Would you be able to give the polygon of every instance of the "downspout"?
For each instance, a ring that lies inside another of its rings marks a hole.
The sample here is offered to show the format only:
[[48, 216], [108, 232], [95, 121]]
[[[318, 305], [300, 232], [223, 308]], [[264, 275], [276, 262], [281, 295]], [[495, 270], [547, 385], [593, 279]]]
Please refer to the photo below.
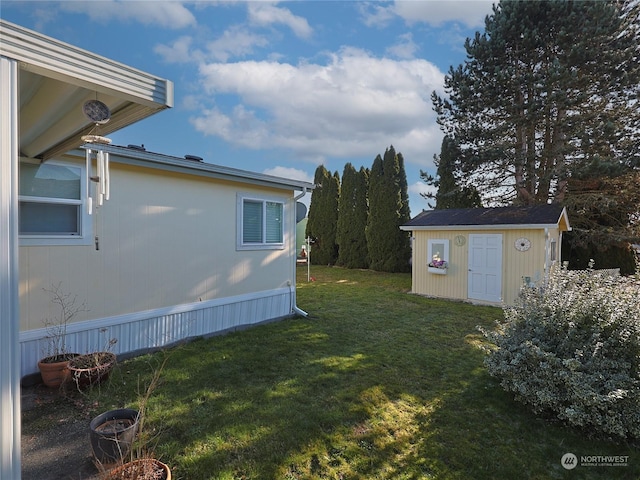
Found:
[[303, 189], [301, 193], [293, 198], [293, 209], [294, 227], [294, 242], [293, 240], [294, 248], [294, 257], [292, 277], [292, 285], [290, 286], [292, 299], [292, 312], [297, 314], [306, 318], [309, 314], [297, 306], [296, 293], [296, 287], [297, 281], [296, 274], [297, 268], [296, 257], [297, 253], [295, 250], [297, 247], [297, 236], [296, 227], [297, 223], [295, 222], [296, 210], [296, 202], [307, 194], [307, 187], [303, 187]]

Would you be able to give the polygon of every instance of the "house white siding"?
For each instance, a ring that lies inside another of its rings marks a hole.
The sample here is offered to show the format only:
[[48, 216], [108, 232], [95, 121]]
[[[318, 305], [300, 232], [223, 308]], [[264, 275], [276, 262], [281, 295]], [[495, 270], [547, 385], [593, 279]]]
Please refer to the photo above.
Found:
[[[98, 239], [86, 245], [20, 246], [20, 283], [22, 375], [35, 372], [45, 344], [44, 319], [55, 317], [57, 313], [45, 290], [59, 283], [62, 290], [77, 296], [78, 302], [85, 302], [89, 310], [80, 313], [68, 330], [68, 345], [79, 353], [102, 347], [111, 338], [118, 339], [113, 351], [121, 353], [170, 344], [184, 338], [203, 335], [291, 315], [295, 297], [295, 231], [293, 189], [275, 188], [127, 164], [112, 155], [110, 199], [91, 214], [93, 235]], [[237, 249], [237, 194], [248, 194], [256, 198], [278, 199], [284, 203], [284, 248], [245, 250]], [[80, 164], [85, 160], [67, 156], [64, 160]]]

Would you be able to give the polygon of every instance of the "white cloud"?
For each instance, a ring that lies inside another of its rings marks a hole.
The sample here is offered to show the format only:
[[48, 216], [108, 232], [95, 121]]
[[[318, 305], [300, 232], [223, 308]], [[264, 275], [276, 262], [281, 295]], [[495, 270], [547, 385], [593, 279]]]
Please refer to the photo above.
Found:
[[312, 35], [313, 31], [305, 18], [294, 15], [289, 9], [278, 7], [270, 3], [261, 3], [251, 2], [247, 4], [250, 24], [261, 26], [269, 26], [275, 24], [281, 24], [289, 27], [298, 38], [308, 38]]
[[435, 204], [435, 200], [431, 200], [427, 199], [422, 196], [423, 193], [430, 193], [435, 194], [437, 193], [437, 189], [420, 181], [409, 185], [408, 188], [409, 202], [411, 209], [411, 215], [414, 216], [426, 209], [431, 209], [428, 203]]
[[223, 32], [221, 36], [207, 43], [204, 51], [191, 46], [194, 40], [189, 36], [181, 36], [168, 45], [159, 44], [154, 47], [154, 52], [161, 56], [166, 62], [171, 63], [203, 62], [209, 60], [225, 62], [232, 58], [245, 56], [254, 53], [256, 47], [264, 47], [268, 45], [268, 41], [265, 37], [251, 32], [241, 26], [232, 26]]
[[407, 23], [412, 24], [420, 22], [426, 23], [433, 26], [440, 26], [447, 22], [459, 22], [471, 27], [483, 27], [485, 16], [492, 13], [492, 5], [495, 0], [430, 0], [422, 1], [400, 0], [395, 2], [393, 9], [395, 14], [403, 18]]
[[46, 5], [42, 6], [33, 8], [32, 13], [35, 20], [35, 29], [38, 31], [42, 31], [46, 25], [52, 23], [56, 21], [57, 12], [55, 9], [49, 8], [51, 6]]
[[421, 194], [433, 193], [433, 194], [437, 193], [437, 188], [436, 188], [425, 183], [425, 182], [420, 181], [412, 184], [408, 186], [408, 192], [416, 195], [421, 196]]
[[401, 17], [407, 24], [424, 23], [437, 27], [449, 22], [456, 22], [464, 24], [468, 27], [483, 27], [485, 15], [491, 14], [494, 0], [397, 0], [392, 4], [379, 5], [373, 2], [365, 2], [359, 3], [358, 7], [363, 23], [370, 27], [387, 27], [396, 17]]
[[184, 63], [192, 61], [202, 57], [201, 53], [196, 50], [191, 50], [192, 40], [191, 36], [183, 36], [178, 38], [169, 45], [156, 45], [154, 48], [154, 52], [162, 57], [167, 63]]
[[196, 18], [190, 11], [179, 2], [137, 1], [105, 0], [101, 1], [90, 1], [86, 2], [66, 1], [59, 3], [63, 11], [86, 14], [94, 21], [105, 23], [111, 21], [134, 21], [142, 24], [159, 26], [164, 28], [179, 29], [196, 24]]
[[359, 2], [357, 6], [363, 22], [366, 26], [371, 27], [375, 26], [378, 27], [384, 27], [390, 23], [396, 16], [393, 6], [381, 5], [370, 2]]
[[255, 47], [264, 47], [268, 45], [267, 39], [260, 35], [250, 32], [246, 28], [239, 26], [233, 26], [225, 31], [221, 37], [207, 44], [207, 49], [211, 56], [214, 60], [226, 62], [230, 57], [241, 57], [253, 53]]
[[[430, 99], [431, 91], [442, 89], [443, 75], [433, 64], [421, 59], [399, 61], [374, 57], [361, 50], [347, 48], [328, 56], [327, 64], [304, 63], [295, 65], [266, 61], [203, 64], [199, 69], [205, 93], [215, 97], [216, 107], [204, 109], [191, 120], [196, 129], [206, 135], [213, 135], [237, 145], [254, 149], [281, 149], [293, 152], [296, 158], [316, 162], [328, 157], [347, 158], [361, 156], [373, 158], [391, 144], [402, 153], [407, 162], [426, 166], [431, 164], [433, 154], [439, 149], [441, 134], [436, 122]], [[224, 106], [230, 98], [235, 102], [232, 106]]]
[[418, 45], [413, 41], [412, 33], [408, 32], [400, 36], [397, 43], [387, 48], [387, 52], [393, 56], [403, 59], [407, 59], [414, 58], [415, 54], [419, 49]]
[[288, 167], [277, 166], [272, 168], [266, 169], [262, 172], [265, 174], [293, 180], [298, 180], [313, 183], [313, 175], [312, 175], [305, 171], [300, 169]]

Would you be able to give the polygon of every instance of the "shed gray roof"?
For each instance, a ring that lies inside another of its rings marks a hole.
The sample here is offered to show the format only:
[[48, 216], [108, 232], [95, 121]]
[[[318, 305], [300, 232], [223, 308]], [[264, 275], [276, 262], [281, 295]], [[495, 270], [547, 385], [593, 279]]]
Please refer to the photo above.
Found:
[[566, 210], [559, 204], [546, 204], [533, 206], [519, 207], [474, 208], [464, 209], [445, 209], [424, 211], [402, 226], [402, 230], [414, 230], [443, 228], [452, 229], [461, 229], [465, 227], [490, 228], [545, 228], [556, 227], [564, 220], [567, 230], [570, 230]]

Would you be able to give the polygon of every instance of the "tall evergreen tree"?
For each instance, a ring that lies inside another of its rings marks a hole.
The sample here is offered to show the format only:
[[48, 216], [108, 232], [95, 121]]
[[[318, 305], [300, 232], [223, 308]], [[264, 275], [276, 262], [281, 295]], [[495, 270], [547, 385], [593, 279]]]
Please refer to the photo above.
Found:
[[367, 242], [370, 260], [370, 268], [380, 271], [397, 272], [408, 271], [411, 252], [409, 233], [401, 230], [399, 226], [409, 221], [409, 208], [406, 175], [402, 154], [396, 154], [392, 145], [385, 153], [383, 158], [378, 155], [375, 159], [371, 169], [369, 187], [369, 215], [366, 231]]
[[428, 184], [437, 188], [437, 193], [420, 193], [425, 198], [431, 200], [435, 200], [435, 205], [429, 204], [431, 208], [439, 209], [462, 208], [471, 208], [482, 207], [482, 202], [479, 194], [477, 190], [474, 186], [460, 186], [456, 176], [456, 163], [460, 156], [459, 150], [453, 139], [449, 136], [445, 136], [442, 142], [440, 156], [434, 156], [434, 163], [437, 168], [437, 172], [436, 177], [432, 176], [421, 170], [420, 175], [421, 179]]
[[338, 264], [350, 268], [369, 268], [368, 253], [365, 232], [368, 215], [368, 202], [367, 198], [368, 182], [368, 172], [362, 166], [358, 173], [351, 163], [347, 163], [344, 168], [338, 206], [337, 243], [339, 247]]
[[[432, 98], [442, 129], [460, 145], [461, 158], [457, 177], [478, 188], [486, 201], [494, 204], [530, 204], [560, 202], [570, 207], [587, 202], [569, 196], [583, 195], [581, 185], [600, 178], [614, 178], [627, 175], [640, 165], [640, 4], [635, 0], [604, 0], [598, 1], [532, 0], [527, 2], [502, 0], [487, 18], [484, 32], [465, 42], [468, 60], [455, 69], [451, 68], [445, 78], [446, 98], [440, 98], [434, 91]], [[613, 228], [603, 216], [589, 208], [575, 208], [569, 213], [573, 225], [590, 227], [565, 238], [577, 241], [576, 245], [609, 246], [618, 244], [619, 228], [626, 229], [625, 237], [633, 238], [632, 212], [628, 212], [626, 226]], [[601, 197], [599, 201], [605, 204], [615, 203], [615, 192], [612, 196]]]
[[640, 73], [637, 2], [612, 0], [596, 1], [533, 0], [525, 2], [502, 0], [486, 20], [485, 33], [465, 42], [468, 58], [465, 64], [451, 69], [445, 79], [446, 99], [432, 95], [439, 122], [447, 135], [452, 136], [461, 147], [462, 161], [460, 165], [469, 185], [478, 185], [484, 196], [496, 203], [533, 204], [564, 200], [570, 178], [589, 175], [594, 165], [611, 175], [637, 164], [640, 157], [640, 110], [636, 99], [640, 91]]
[[321, 265], [335, 264], [338, 254], [338, 247], [336, 243], [336, 237], [338, 214], [339, 177], [337, 172], [332, 176], [322, 164], [316, 168], [314, 179], [315, 187], [312, 193], [305, 235], [313, 241], [310, 250], [310, 259], [312, 264]]

